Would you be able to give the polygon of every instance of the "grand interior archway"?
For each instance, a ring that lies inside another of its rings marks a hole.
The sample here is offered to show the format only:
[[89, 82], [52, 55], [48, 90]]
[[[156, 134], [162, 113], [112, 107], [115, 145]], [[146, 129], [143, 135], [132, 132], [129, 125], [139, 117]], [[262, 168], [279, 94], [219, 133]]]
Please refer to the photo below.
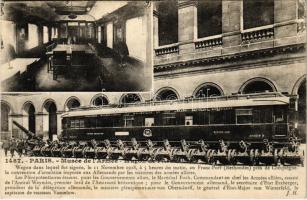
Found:
[[23, 109], [24, 119], [24, 123], [23, 121], [25, 128], [26, 128], [30, 131], [34, 133], [36, 132], [36, 124], [35, 109], [34, 105], [30, 102], [29, 102], [25, 104]]
[[55, 101], [48, 101], [44, 104], [44, 108], [45, 110], [48, 114], [48, 119], [43, 123], [45, 123], [47, 128], [46, 128], [48, 132], [48, 138], [51, 140], [53, 140], [55, 135], [57, 135], [57, 108], [55, 103], [53, 102]]

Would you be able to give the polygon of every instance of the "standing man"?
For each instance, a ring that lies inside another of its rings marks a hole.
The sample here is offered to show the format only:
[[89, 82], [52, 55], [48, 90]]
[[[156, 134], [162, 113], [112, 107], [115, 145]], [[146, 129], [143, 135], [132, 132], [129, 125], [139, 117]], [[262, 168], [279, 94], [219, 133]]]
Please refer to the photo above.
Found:
[[11, 157], [14, 157], [14, 151], [15, 151], [17, 147], [17, 143], [15, 138], [13, 137], [15, 136], [13, 136], [10, 143], [10, 149]]
[[24, 141], [23, 139], [19, 140], [17, 142], [17, 152], [20, 158], [22, 156], [24, 148], [25, 148]]
[[10, 148], [10, 141], [8, 139], [4, 139], [6, 140], [3, 140], [2, 148], [4, 149], [5, 155], [7, 158], [7, 153]]

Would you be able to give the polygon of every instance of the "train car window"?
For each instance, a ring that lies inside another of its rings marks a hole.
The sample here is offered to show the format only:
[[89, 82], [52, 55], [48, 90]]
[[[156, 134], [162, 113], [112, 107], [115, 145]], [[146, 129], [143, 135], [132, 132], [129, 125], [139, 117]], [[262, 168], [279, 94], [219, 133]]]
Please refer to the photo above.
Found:
[[223, 124], [225, 120], [224, 117], [224, 112], [222, 111], [211, 111], [210, 114], [210, 124]]
[[65, 118], [63, 118], [62, 121], [62, 129], [70, 128], [69, 127], [70, 123], [69, 125], [69, 120]]
[[145, 118], [145, 126], [149, 127], [147, 126], [151, 127], [149, 126], [154, 126], [155, 122], [154, 118], [150, 117], [151, 118]]
[[162, 118], [164, 119], [162, 119], [163, 121], [163, 125], [176, 125], [176, 113], [163, 113]]
[[235, 123], [234, 111], [232, 110], [224, 110], [223, 114], [224, 116], [224, 124], [231, 124]]
[[104, 123], [105, 121], [103, 117], [102, 116], [98, 116], [96, 119], [96, 127], [104, 127]]
[[263, 108], [265, 109], [261, 109], [260, 112], [261, 115], [260, 120], [262, 123], [272, 123], [272, 118], [273, 120], [272, 115], [272, 109], [270, 108]]
[[134, 117], [134, 126], [144, 126], [144, 116], [140, 114], [136, 115]]
[[89, 123], [91, 128], [96, 128], [96, 117], [93, 117], [89, 118]]
[[253, 110], [253, 123], [260, 123], [264, 120], [261, 120], [261, 111], [259, 110]]
[[284, 122], [284, 113], [282, 109], [275, 109], [274, 112], [274, 122], [279, 123], [280, 122]]
[[252, 109], [236, 109], [236, 123], [239, 124], [245, 124], [252, 123], [253, 119], [253, 116]]
[[124, 118], [124, 127], [132, 127], [133, 126], [134, 116], [132, 115], [125, 115]]
[[119, 127], [123, 126], [122, 121], [122, 117], [120, 116], [113, 116], [113, 127]]
[[75, 128], [79, 128], [80, 126], [79, 120], [75, 120]]
[[71, 120], [70, 123], [70, 128], [75, 128], [75, 120]]
[[193, 124], [193, 116], [185, 116], [185, 125], [188, 126], [192, 126]]
[[84, 128], [85, 127], [84, 124], [84, 120], [80, 120], [80, 128]]

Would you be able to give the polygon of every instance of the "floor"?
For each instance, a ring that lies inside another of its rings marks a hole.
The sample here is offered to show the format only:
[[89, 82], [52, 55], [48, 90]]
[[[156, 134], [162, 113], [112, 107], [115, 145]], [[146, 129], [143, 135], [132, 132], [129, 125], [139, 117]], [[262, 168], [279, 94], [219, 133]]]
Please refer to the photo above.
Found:
[[113, 55], [109, 55], [99, 56], [95, 55], [95, 64], [91, 64], [89, 67], [87, 76], [84, 74], [76, 74], [73, 77], [71, 72], [67, 72], [62, 74], [58, 76], [56, 80], [53, 79], [53, 72], [47, 72], [48, 62], [44, 62], [37, 72], [35, 76], [35, 87], [34, 91], [111, 91], [117, 92], [124, 91], [122, 92], [137, 91], [150, 91], [151, 81], [146, 80], [144, 75], [145, 67], [144, 63], [130, 57], [126, 58], [122, 65], [120, 59]]

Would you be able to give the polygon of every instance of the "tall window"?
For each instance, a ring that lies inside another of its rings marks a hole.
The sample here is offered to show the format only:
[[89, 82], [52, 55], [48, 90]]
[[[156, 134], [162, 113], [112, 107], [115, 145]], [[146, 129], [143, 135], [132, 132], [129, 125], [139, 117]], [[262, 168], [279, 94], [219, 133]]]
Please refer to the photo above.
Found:
[[177, 1], [173, 0], [167, 0], [169, 1], [164, 1], [158, 4], [157, 10], [158, 12], [158, 30], [159, 46], [166, 45], [179, 42], [178, 41], [178, 14]]
[[269, 25], [274, 23], [274, 0], [243, 0], [243, 23], [244, 29], [248, 29], [262, 26]]
[[43, 43], [45, 43], [49, 42], [49, 36], [48, 31], [48, 27], [44, 26], [43, 29]]
[[199, 1], [197, 7], [197, 14], [198, 34], [198, 38], [209, 37], [207, 36], [217, 35], [222, 33], [222, 0], [213, 0], [215, 1], [209, 0], [202, 0], [204, 1]]

